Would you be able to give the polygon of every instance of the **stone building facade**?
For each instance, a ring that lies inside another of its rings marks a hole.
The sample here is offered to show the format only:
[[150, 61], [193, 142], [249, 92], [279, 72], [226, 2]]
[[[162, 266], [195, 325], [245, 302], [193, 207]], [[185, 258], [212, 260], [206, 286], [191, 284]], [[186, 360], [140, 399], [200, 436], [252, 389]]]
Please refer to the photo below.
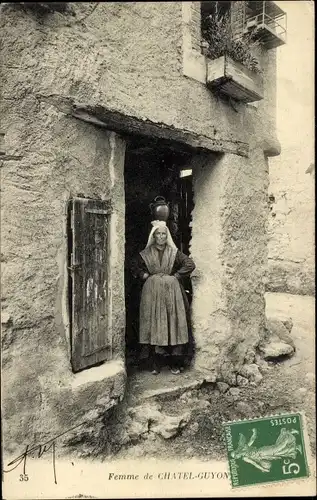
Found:
[[305, 150], [296, 146], [286, 148], [281, 156], [270, 164], [270, 194], [271, 208], [269, 220], [269, 251], [268, 291], [304, 295], [315, 295], [315, 215], [314, 211], [315, 203], [315, 174], [314, 165], [311, 161], [312, 157], [306, 154]]
[[[269, 220], [269, 266], [268, 291], [305, 295], [315, 295], [315, 182], [314, 159], [314, 89], [313, 78], [307, 76], [314, 73], [313, 39], [314, 35], [313, 6], [311, 2], [291, 3], [288, 9], [288, 43], [277, 52], [277, 61], [279, 69], [279, 76], [277, 84], [277, 99], [279, 103], [277, 119], [278, 134], [283, 147], [281, 155], [270, 160], [270, 180], [269, 193], [271, 201], [271, 208]], [[296, 67], [296, 71], [289, 73], [290, 65]], [[302, 33], [298, 33], [298, 26], [302, 26]]]
[[[125, 357], [125, 290], [124, 286], [127, 181], [129, 175], [128, 152], [161, 148], [184, 155], [183, 168], [192, 169], [194, 198], [190, 251], [197, 266], [192, 278], [193, 288], [192, 317], [197, 349], [194, 366], [208, 380], [224, 380], [232, 385], [245, 362], [254, 362], [254, 352], [265, 327], [265, 284], [267, 264], [268, 158], [280, 154], [275, 128], [276, 71], [275, 50], [261, 50], [261, 64], [264, 74], [264, 98], [257, 105], [234, 102], [215, 94], [206, 85], [206, 59], [196, 42], [200, 27], [199, 2], [68, 3], [66, 10], [38, 12], [25, 4], [3, 4], [1, 14], [3, 39], [2, 106], [1, 111], [5, 153], [2, 157], [2, 261], [3, 403], [5, 447], [10, 454], [23, 446], [79, 425], [88, 432], [90, 423], [124, 398], [126, 378]], [[108, 357], [104, 363], [74, 372], [71, 362], [74, 337], [71, 328], [72, 299], [68, 274], [74, 270], [69, 261], [69, 229], [68, 205], [74, 199], [110, 202], [107, 263], [107, 327]], [[154, 168], [148, 162], [139, 162], [138, 168]]]

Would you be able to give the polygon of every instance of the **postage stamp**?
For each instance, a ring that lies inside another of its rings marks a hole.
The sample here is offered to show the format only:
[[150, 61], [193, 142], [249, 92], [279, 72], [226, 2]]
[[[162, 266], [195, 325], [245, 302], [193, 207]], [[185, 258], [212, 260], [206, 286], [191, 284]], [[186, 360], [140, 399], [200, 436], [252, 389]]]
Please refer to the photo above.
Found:
[[291, 479], [308, 477], [309, 473], [303, 433], [303, 420], [300, 413], [290, 413], [282, 415], [265, 417], [241, 421], [225, 422], [224, 427], [225, 436], [232, 488], [257, 484], [283, 481]]

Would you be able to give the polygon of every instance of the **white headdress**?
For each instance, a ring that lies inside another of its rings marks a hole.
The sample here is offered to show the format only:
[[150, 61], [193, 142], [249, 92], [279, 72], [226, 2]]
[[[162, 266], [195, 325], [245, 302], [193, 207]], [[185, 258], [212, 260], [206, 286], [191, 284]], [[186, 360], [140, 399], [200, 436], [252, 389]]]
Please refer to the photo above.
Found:
[[166, 244], [171, 247], [175, 249], [177, 249], [177, 248], [173, 240], [170, 232], [167, 226], [165, 221], [155, 220], [151, 222], [152, 226], [153, 226], [150, 232], [148, 240], [146, 247], [147, 248], [152, 245], [155, 244], [154, 234], [156, 230], [157, 229], [161, 227], [165, 227], [167, 234], [167, 239]]

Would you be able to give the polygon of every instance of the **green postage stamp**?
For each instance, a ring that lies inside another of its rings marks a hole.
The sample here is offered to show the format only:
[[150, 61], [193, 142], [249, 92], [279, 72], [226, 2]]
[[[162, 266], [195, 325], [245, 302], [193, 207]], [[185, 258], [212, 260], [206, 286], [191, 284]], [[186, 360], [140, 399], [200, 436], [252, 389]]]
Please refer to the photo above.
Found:
[[290, 413], [285, 415], [271, 416], [249, 420], [229, 422], [224, 424], [225, 438], [229, 464], [232, 487], [237, 487], [302, 478], [309, 476], [309, 472], [303, 434], [303, 423], [302, 416], [298, 413]]

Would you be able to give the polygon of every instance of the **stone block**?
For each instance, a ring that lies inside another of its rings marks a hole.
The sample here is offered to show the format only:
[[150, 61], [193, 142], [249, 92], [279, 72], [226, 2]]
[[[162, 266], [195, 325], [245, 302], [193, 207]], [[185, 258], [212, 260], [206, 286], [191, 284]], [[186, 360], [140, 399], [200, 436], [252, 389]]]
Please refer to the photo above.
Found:
[[262, 373], [266, 373], [270, 368], [267, 362], [258, 354], [257, 353], [255, 360], [255, 364], [257, 364], [261, 372]]
[[240, 374], [251, 382], [258, 384], [260, 383], [263, 377], [260, 371], [259, 372], [259, 367], [255, 364], [251, 364], [249, 365], [243, 365], [241, 369], [240, 370]]
[[2, 311], [1, 314], [1, 324], [8, 324], [11, 319], [11, 315], [6, 311]]
[[235, 407], [240, 414], [246, 417], [251, 417], [253, 413], [253, 411], [250, 405], [242, 401], [238, 401], [240, 402], [237, 402], [236, 407]]
[[218, 387], [219, 392], [223, 394], [224, 393], [229, 389], [229, 385], [226, 383], [222, 382], [218, 382], [217, 385], [217, 389]]
[[228, 394], [232, 397], [233, 401], [237, 401], [239, 399], [240, 395], [240, 390], [237, 388], [235, 387], [233, 387], [229, 389], [227, 394]]
[[251, 349], [246, 354], [244, 361], [246, 364], [250, 364], [254, 363], [255, 359], [255, 351]]
[[285, 318], [284, 320], [270, 317], [266, 318], [266, 327], [267, 333], [266, 338], [269, 340], [278, 339], [283, 342], [288, 344], [295, 348], [294, 340], [289, 334], [291, 330], [293, 324], [291, 318]]
[[151, 425], [151, 431], [156, 433], [165, 439], [169, 439], [177, 435], [187, 424], [189, 420], [189, 415], [188, 414], [181, 416], [165, 416], [158, 422]]
[[198, 403], [198, 407], [201, 409], [206, 409], [210, 407], [211, 405], [209, 401], [205, 400], [200, 400]]
[[271, 342], [260, 348], [263, 353], [263, 355], [264, 359], [268, 360], [272, 360], [276, 358], [278, 358], [282, 356], [289, 356], [293, 354], [294, 354], [294, 348], [289, 344], [284, 343], [286, 342], [281, 342], [275, 341], [277, 342]]
[[145, 432], [151, 432], [159, 435], [165, 439], [169, 439], [177, 434], [186, 426], [189, 421], [190, 415], [188, 412], [176, 416], [172, 416], [165, 414], [160, 411], [160, 407], [155, 401], [150, 403], [144, 404], [129, 409], [128, 413], [133, 419], [128, 427], [127, 432], [130, 436], [130, 428], [134, 435], [139, 429], [140, 433], [140, 437]]
[[249, 383], [249, 382], [248, 378], [244, 377], [240, 375], [237, 375], [237, 385], [241, 387], [244, 387], [248, 385]]

